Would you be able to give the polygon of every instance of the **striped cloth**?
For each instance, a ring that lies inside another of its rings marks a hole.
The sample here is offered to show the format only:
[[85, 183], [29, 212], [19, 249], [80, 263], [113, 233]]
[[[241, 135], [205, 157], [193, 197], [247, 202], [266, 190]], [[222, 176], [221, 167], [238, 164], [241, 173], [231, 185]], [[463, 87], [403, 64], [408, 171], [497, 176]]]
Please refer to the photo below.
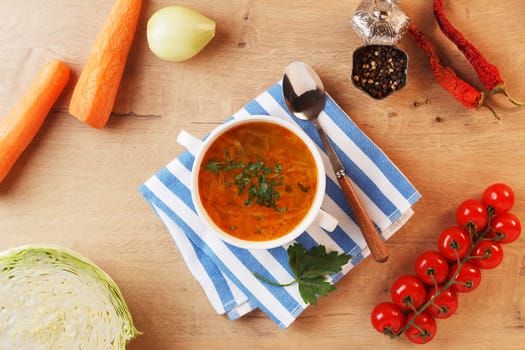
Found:
[[[294, 278], [288, 263], [287, 246], [266, 250], [250, 250], [238, 248], [225, 243], [207, 231], [197, 216], [191, 200], [190, 187], [190, 174], [194, 157], [187, 150], [140, 186], [140, 191], [166, 226], [190, 271], [198, 281], [216, 312], [235, 320], [257, 308], [263, 311], [282, 329], [288, 328], [307, 306], [300, 296], [297, 285], [286, 287], [275, 287], [254, 277], [253, 272], [280, 283], [290, 282]], [[413, 214], [411, 207], [420, 197], [419, 193], [387, 156], [353, 123], [331, 97], [327, 95], [326, 106], [320, 117], [320, 122], [324, 127], [355, 186], [356, 191], [385, 240], [391, 237]], [[295, 240], [308, 249], [321, 243], [329, 251], [344, 252], [351, 255], [352, 259], [339, 274], [328, 276], [334, 284], [370, 253], [340, 189], [338, 183], [315, 128], [309, 122], [298, 120], [289, 113], [286, 107], [279, 82], [260, 95], [230, 118], [240, 118], [249, 115], [272, 115], [296, 122], [315, 141], [321, 152], [327, 173], [326, 195], [322, 207], [339, 220], [336, 230], [329, 233], [314, 225]]]

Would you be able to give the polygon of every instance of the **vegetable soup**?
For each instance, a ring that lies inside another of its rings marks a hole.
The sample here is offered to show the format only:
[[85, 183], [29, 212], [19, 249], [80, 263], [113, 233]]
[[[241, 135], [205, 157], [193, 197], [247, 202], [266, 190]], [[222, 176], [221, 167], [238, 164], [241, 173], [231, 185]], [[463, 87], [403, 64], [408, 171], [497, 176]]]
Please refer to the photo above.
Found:
[[316, 195], [318, 172], [313, 156], [305, 143], [293, 132], [279, 125], [262, 121], [255, 121], [237, 125], [218, 137], [207, 150], [200, 166], [198, 178], [198, 188], [202, 205], [213, 222], [223, 231], [237, 238], [252, 241], [265, 241], [277, 239], [293, 230], [307, 214]]

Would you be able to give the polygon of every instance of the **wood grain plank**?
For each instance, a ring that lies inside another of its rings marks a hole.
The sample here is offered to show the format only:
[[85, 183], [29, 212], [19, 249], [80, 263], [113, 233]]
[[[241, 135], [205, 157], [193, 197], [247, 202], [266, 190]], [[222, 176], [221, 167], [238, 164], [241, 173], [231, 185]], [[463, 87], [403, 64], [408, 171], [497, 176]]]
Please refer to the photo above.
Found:
[[[217, 35], [206, 49], [190, 61], [176, 64], [159, 60], [148, 49], [145, 31], [148, 17], [161, 7], [174, 4], [166, 0], [147, 0], [110, 122], [104, 130], [93, 130], [66, 114], [72, 88], [111, 2], [72, 0], [3, 0], [0, 15], [0, 116], [7, 114], [43, 62], [52, 57], [63, 58], [73, 68], [73, 78], [36, 138], [0, 187], [0, 249], [27, 243], [45, 242], [62, 244], [89, 256], [116, 279], [130, 306], [138, 328], [145, 333], [127, 347], [131, 350], [200, 349], [305, 349], [405, 349], [410, 346], [405, 339], [390, 340], [372, 330], [368, 317], [374, 305], [389, 298], [387, 289], [397, 276], [412, 272], [416, 253], [435, 248], [438, 233], [454, 223], [454, 208], [465, 198], [478, 197], [486, 186], [497, 181], [510, 183], [517, 196], [514, 212], [522, 217], [525, 212], [524, 110], [509, 104], [503, 96], [488, 96], [488, 101], [501, 113], [502, 123], [497, 123], [487, 109], [466, 110], [436, 84], [429, 70], [427, 57], [407, 37], [398, 45], [410, 55], [408, 86], [383, 101], [374, 101], [355, 88], [350, 80], [352, 52], [362, 44], [351, 28], [350, 18], [359, 1], [265, 0], [188, 0], [176, 2], [196, 9], [217, 21]], [[387, 244], [392, 256], [384, 265], [367, 258], [337, 285], [337, 291], [306, 311], [287, 331], [280, 331], [262, 312], [256, 311], [235, 322], [214, 313], [196, 281], [192, 277], [163, 225], [140, 195], [137, 187], [182, 151], [175, 138], [182, 128], [196, 135], [204, 135], [281, 77], [283, 67], [292, 60], [305, 60], [321, 74], [327, 90], [358, 125], [378, 144], [423, 194], [423, 199], [414, 205], [415, 215]], [[438, 320], [438, 335], [426, 349], [461, 349], [467, 345], [477, 349], [518, 349], [525, 341], [525, 242], [523, 238], [505, 248], [505, 261], [497, 270], [484, 272], [482, 285], [473, 294], [461, 295], [458, 313], [448, 320]], [[525, 99], [525, 48], [522, 37], [525, 8], [522, 1], [444, 1], [451, 19], [499, 68], [514, 97]], [[435, 42], [446, 63], [452, 65], [461, 77], [482, 88], [474, 72], [454, 46], [441, 34], [433, 18], [431, 1], [406, 1], [401, 4], [414, 23]]]

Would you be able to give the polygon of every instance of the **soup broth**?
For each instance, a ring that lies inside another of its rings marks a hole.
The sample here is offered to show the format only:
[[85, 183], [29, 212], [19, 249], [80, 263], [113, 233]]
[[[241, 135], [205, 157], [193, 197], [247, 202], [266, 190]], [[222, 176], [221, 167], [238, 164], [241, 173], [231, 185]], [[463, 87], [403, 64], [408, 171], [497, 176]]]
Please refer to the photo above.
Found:
[[226, 233], [244, 240], [257, 241], [264, 241], [276, 239], [292, 231], [308, 212], [316, 194], [318, 173], [314, 158], [304, 142], [295, 134], [282, 126], [266, 122], [255, 121], [238, 125], [218, 137], [206, 151], [199, 169], [198, 186], [201, 201], [204, 208], [214, 223]]

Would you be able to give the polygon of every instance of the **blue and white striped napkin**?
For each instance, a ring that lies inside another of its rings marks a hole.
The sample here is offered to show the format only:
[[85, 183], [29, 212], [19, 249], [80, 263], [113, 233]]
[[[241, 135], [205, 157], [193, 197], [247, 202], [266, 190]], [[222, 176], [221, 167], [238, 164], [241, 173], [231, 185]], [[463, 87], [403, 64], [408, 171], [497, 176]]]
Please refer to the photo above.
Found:
[[[261, 309], [282, 329], [288, 328], [307, 306], [299, 294], [297, 285], [286, 287], [275, 287], [254, 277], [253, 272], [280, 283], [287, 283], [294, 279], [288, 263], [287, 246], [266, 250], [247, 250], [228, 245], [207, 231], [195, 212], [190, 193], [190, 175], [194, 156], [186, 151], [168, 164], [140, 187], [140, 191], [166, 226], [191, 272], [199, 282], [215, 311], [220, 314], [227, 314], [230, 319], [234, 320], [257, 308]], [[411, 207], [421, 196], [409, 181], [381, 150], [355, 125], [331, 97], [327, 95], [326, 106], [320, 117], [320, 122], [324, 127], [354, 184], [358, 194], [384, 239], [391, 237], [413, 214]], [[321, 152], [327, 171], [326, 195], [322, 205], [323, 209], [338, 219], [338, 227], [330, 234], [314, 224], [296, 240], [307, 249], [322, 243], [329, 251], [345, 252], [353, 257], [340, 274], [329, 276], [332, 283], [336, 282], [370, 253], [340, 189], [337, 180], [314, 127], [308, 122], [296, 119], [287, 110], [279, 82], [260, 95], [230, 118], [242, 118], [248, 115], [272, 115], [296, 122], [315, 141]]]

